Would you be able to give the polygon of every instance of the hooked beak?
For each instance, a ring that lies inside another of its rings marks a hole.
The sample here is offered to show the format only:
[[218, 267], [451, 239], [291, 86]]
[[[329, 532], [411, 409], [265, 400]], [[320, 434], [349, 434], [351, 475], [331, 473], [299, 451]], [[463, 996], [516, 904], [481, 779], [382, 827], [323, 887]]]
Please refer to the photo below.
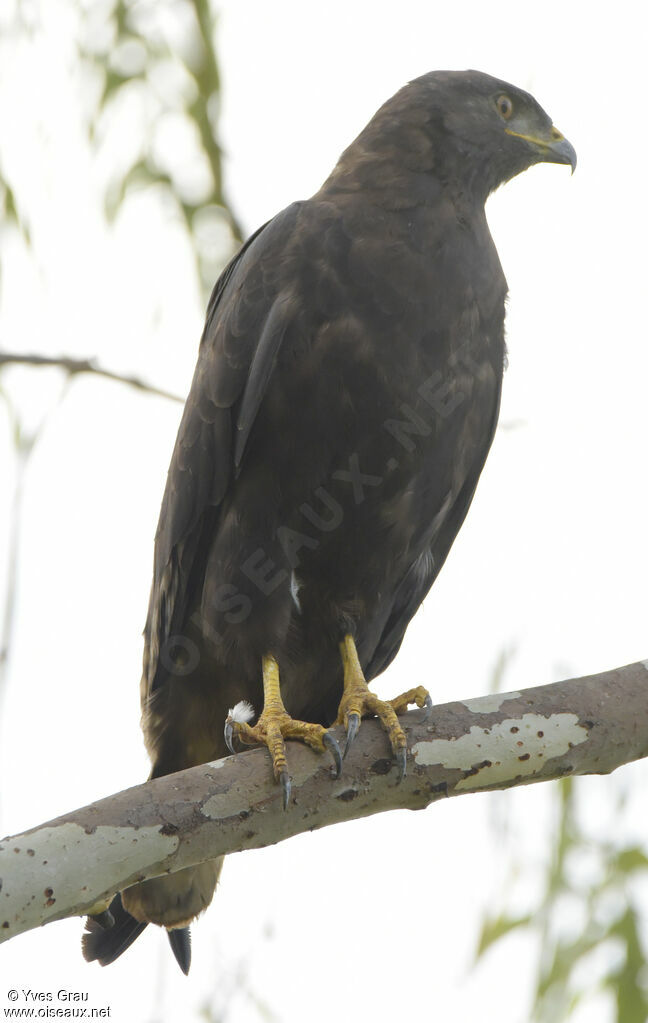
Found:
[[540, 162], [549, 162], [570, 165], [573, 173], [576, 168], [577, 156], [574, 148], [571, 144], [556, 128], [552, 126], [550, 136], [546, 138], [523, 134], [507, 128], [506, 133], [521, 139], [525, 141], [539, 153]]

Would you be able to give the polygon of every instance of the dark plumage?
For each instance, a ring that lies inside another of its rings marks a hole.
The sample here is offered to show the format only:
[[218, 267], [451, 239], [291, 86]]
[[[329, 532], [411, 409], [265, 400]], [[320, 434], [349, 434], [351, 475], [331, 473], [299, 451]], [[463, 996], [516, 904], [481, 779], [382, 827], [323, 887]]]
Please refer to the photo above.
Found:
[[[531, 95], [489, 76], [474, 71], [429, 73], [406, 86], [378, 111], [313, 198], [290, 206], [252, 236], [225, 270], [212, 292], [194, 378], [174, 449], [155, 542], [154, 574], [146, 631], [142, 688], [143, 726], [156, 777], [225, 755], [223, 726], [229, 708], [245, 697], [258, 711], [263, 705], [261, 663], [268, 656], [278, 663], [284, 704], [292, 716], [327, 726], [334, 722], [344, 685], [339, 643], [351, 636], [367, 680], [384, 670], [398, 650], [409, 622], [441, 568], [470, 505], [496, 427], [504, 360], [504, 307], [506, 283], [484, 214], [484, 201], [494, 188], [538, 161], [575, 164], [575, 153]], [[128, 945], [128, 913], [132, 914], [131, 941], [146, 920], [181, 928], [210, 901], [221, 864], [213, 863], [134, 886], [123, 893], [118, 927], [86, 934], [85, 956], [109, 963]], [[188, 940], [173, 936], [188, 970]]]

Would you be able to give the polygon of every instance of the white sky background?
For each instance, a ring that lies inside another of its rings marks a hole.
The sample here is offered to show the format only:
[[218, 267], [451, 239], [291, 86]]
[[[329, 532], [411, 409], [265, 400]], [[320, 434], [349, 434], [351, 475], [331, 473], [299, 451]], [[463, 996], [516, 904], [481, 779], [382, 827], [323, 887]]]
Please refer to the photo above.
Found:
[[[506, 378], [500, 430], [466, 524], [397, 661], [376, 687], [385, 696], [425, 681], [437, 702], [482, 694], [501, 649], [515, 649], [504, 685], [517, 689], [646, 657], [646, 389], [648, 354], [646, 321], [645, 78], [646, 29], [641, 5], [535, 4], [328, 2], [222, 0], [219, 37], [227, 193], [249, 231], [291, 201], [311, 194], [377, 107], [405, 81], [434, 68], [479, 68], [532, 91], [579, 152], [579, 170], [540, 165], [505, 187], [489, 203], [489, 220], [510, 286], [508, 325], [510, 365]], [[207, 998], [229, 1002], [228, 1023], [261, 1019], [246, 986], [284, 1023], [363, 1014], [380, 1023], [398, 1018], [525, 1023], [537, 950], [530, 941], [514, 939], [470, 973], [480, 914], [497, 901], [511, 850], [530, 870], [515, 890], [518, 912], [533, 898], [550, 818], [549, 788], [540, 786], [501, 796], [473, 796], [438, 804], [423, 814], [391, 813], [229, 859], [214, 906], [194, 928], [194, 961], [188, 982], [177, 970], [162, 934], [150, 928], [110, 970], [85, 965], [80, 956], [81, 921], [67, 921], [18, 938], [0, 949], [0, 1005], [9, 987], [87, 991], [91, 1007], [110, 1005], [117, 1023], [193, 1020]], [[3, 725], [1, 833], [15, 833], [143, 779], [148, 769], [138, 727], [141, 638], [150, 582], [153, 533], [180, 408], [95, 379], [77, 380], [59, 407], [57, 373], [14, 370], [10, 387], [30, 423], [55, 406], [28, 473], [16, 627]], [[35, 258], [11, 242], [4, 248], [0, 344], [11, 349], [96, 356], [102, 364], [184, 393], [193, 369], [202, 317], [188, 246], [169, 212], [150, 198], [132, 200], [110, 231], [96, 206], [106, 166], [89, 158], [79, 123], [80, 81], [72, 75], [74, 16], [65, 0], [48, 0], [35, 8], [38, 31], [18, 53], [0, 40], [0, 159], [8, 178], [17, 177], [34, 232]], [[645, 765], [578, 783], [603, 833], [618, 826], [605, 811], [610, 785], [645, 782]], [[13, 453], [5, 429], [0, 430], [0, 526], [6, 536]], [[600, 1023], [612, 1018], [603, 996], [574, 1018]], [[627, 826], [648, 846], [645, 812]], [[493, 825], [493, 810], [508, 816], [508, 840]]]

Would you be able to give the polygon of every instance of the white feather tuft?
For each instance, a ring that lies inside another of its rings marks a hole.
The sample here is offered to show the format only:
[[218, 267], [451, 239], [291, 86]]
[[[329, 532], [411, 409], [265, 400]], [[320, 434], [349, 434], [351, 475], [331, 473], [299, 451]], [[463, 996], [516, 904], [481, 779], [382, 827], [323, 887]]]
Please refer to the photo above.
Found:
[[241, 700], [234, 707], [229, 710], [228, 715], [228, 720], [232, 722], [243, 723], [247, 723], [252, 720], [255, 714], [253, 706], [248, 700]]

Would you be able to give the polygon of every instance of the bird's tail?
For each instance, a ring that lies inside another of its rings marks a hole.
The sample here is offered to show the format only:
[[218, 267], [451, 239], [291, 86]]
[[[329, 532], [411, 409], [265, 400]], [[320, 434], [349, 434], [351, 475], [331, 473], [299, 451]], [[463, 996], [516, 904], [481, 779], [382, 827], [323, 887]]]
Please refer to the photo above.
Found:
[[166, 927], [170, 944], [177, 962], [186, 975], [189, 970], [191, 955], [189, 921], [201, 913], [210, 904], [220, 873], [224, 857], [133, 885], [114, 897], [107, 912], [97, 917], [88, 917], [82, 941], [83, 956], [88, 962], [97, 961], [103, 966], [111, 964], [133, 943], [150, 922]]
[[114, 922], [99, 922], [99, 919], [91, 916], [86, 919], [86, 930], [82, 937], [82, 953], [87, 962], [97, 961], [103, 966], [113, 963], [137, 938], [146, 927], [148, 923], [139, 921], [124, 909], [121, 894], [117, 894], [112, 901], [108, 910]]

